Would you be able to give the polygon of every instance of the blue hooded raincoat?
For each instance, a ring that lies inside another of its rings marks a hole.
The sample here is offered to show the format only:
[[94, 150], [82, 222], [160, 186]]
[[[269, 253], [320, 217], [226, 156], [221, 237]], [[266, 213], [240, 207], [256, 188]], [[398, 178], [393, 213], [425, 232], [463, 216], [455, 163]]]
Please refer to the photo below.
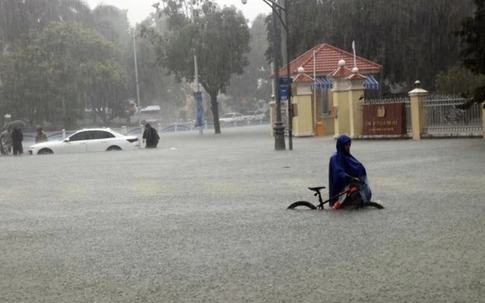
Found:
[[[344, 146], [345, 144], [351, 142], [350, 136], [342, 135], [337, 140], [336, 148], [337, 148], [336, 152], [331, 156], [329, 166], [329, 198], [334, 196], [345, 190], [345, 188], [350, 182], [350, 177], [359, 178], [367, 184], [364, 194], [367, 201], [370, 201], [371, 197], [371, 192], [367, 182], [367, 175], [366, 170], [362, 163], [361, 163], [349, 153], [345, 153]], [[328, 203], [332, 206], [337, 199]]]

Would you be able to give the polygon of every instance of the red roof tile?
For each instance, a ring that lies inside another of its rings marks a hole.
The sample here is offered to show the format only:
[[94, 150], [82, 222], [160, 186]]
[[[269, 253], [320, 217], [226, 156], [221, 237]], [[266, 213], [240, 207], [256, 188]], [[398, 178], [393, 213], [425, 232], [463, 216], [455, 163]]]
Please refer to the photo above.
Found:
[[363, 75], [359, 74], [353, 74], [349, 76], [348, 75], [347, 79], [352, 80], [365, 80], [367, 77]]
[[305, 74], [298, 74], [293, 80], [294, 83], [309, 83], [307, 82], [313, 83], [314, 81], [315, 80], [311, 77]]
[[[314, 68], [313, 51], [315, 51], [315, 71], [317, 75], [326, 75], [338, 69], [338, 61], [344, 59], [348, 67], [353, 67], [354, 59], [353, 54], [340, 49], [325, 43], [322, 43], [314, 47], [290, 62], [290, 73], [293, 75], [298, 73], [297, 71], [299, 67], [303, 67], [306, 73], [313, 73]], [[356, 64], [360, 73], [377, 73], [382, 69], [382, 65], [376, 63], [358, 56], [356, 56]], [[286, 76], [286, 65], [280, 69], [280, 76]], [[274, 77], [274, 73], [273, 75], [270, 77]]]

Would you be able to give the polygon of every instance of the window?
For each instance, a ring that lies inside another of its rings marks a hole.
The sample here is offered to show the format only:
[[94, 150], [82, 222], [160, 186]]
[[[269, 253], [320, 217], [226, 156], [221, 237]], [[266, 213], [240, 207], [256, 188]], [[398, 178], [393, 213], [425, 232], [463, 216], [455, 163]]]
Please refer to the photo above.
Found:
[[102, 139], [113, 138], [116, 137], [112, 134], [108, 132], [104, 131], [92, 131], [92, 139]]
[[330, 116], [331, 114], [331, 108], [330, 104], [329, 91], [327, 90], [321, 90], [320, 93], [320, 98], [321, 114], [324, 116]]
[[80, 141], [87, 140], [88, 138], [88, 132], [83, 131], [75, 134], [70, 137], [69, 136], [69, 141]]

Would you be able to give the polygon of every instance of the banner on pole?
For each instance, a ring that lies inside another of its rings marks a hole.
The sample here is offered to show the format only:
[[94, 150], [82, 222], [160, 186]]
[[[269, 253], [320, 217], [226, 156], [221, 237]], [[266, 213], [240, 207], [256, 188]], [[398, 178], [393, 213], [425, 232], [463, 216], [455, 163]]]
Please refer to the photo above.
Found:
[[203, 104], [202, 93], [200, 92], [194, 92], [194, 96], [196, 108], [196, 118], [195, 127], [200, 127], [204, 126], [204, 113]]

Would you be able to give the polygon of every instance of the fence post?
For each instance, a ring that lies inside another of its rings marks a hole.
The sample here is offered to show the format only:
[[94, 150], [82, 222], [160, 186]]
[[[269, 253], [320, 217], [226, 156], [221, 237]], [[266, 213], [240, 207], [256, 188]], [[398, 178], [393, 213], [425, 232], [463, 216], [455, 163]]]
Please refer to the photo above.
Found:
[[412, 136], [413, 140], [420, 140], [422, 136], [423, 132], [425, 119], [424, 120], [424, 115], [423, 102], [427, 99], [428, 93], [426, 90], [419, 88], [420, 84], [419, 80], [415, 82], [416, 86], [414, 90], [410, 91], [409, 94], [411, 101], [411, 112], [412, 132]]
[[485, 101], [482, 105], [482, 121], [483, 125], [482, 129], [483, 133], [483, 137], [485, 140]]

